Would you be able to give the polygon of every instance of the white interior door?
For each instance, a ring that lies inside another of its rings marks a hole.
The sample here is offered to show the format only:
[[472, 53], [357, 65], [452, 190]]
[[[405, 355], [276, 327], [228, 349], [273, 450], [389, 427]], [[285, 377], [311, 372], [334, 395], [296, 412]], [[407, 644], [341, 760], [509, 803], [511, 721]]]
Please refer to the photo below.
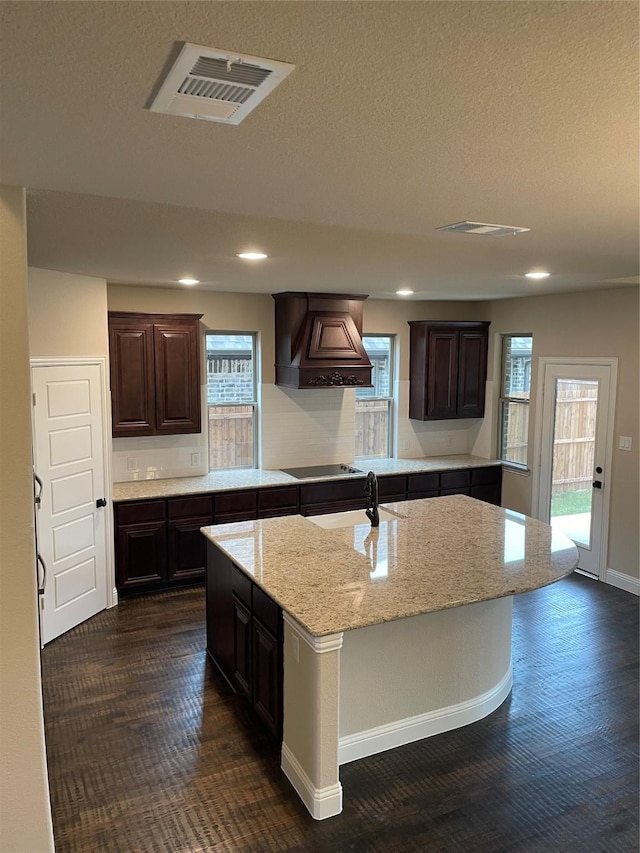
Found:
[[544, 363], [541, 379], [543, 386], [539, 500], [538, 517], [564, 533], [575, 542], [579, 552], [578, 568], [603, 579], [606, 573], [606, 546], [609, 499], [609, 476], [611, 460], [614, 383], [611, 364], [591, 363], [581, 359], [580, 363], [560, 362]]
[[34, 395], [34, 469], [42, 481], [41, 499], [36, 512], [39, 551], [46, 567], [46, 582], [40, 602], [42, 644], [46, 643], [107, 607], [107, 590], [106, 509], [98, 504], [105, 496], [105, 472], [101, 370], [98, 364], [72, 364], [63, 366], [32, 366], [32, 388]]

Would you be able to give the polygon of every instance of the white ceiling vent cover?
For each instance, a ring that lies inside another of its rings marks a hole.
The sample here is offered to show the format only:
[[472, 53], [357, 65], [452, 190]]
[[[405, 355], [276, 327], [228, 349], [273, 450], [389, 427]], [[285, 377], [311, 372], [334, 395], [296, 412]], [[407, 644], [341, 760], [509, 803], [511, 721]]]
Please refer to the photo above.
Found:
[[484, 223], [468, 221], [464, 221], [448, 225], [439, 227], [435, 230], [459, 233], [469, 233], [490, 236], [497, 236], [514, 235], [518, 233], [530, 231], [529, 228]]
[[150, 107], [151, 111], [238, 125], [296, 66], [287, 63], [186, 43]]

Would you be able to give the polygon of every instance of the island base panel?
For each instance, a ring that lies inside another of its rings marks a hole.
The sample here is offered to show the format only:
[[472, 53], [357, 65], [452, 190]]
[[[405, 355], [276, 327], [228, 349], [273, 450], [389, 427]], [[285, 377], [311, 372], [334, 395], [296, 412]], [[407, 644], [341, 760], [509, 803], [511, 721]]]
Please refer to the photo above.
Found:
[[340, 662], [339, 763], [343, 764], [477, 721], [495, 710], [509, 694], [512, 682], [511, 656], [512, 596], [367, 627], [345, 633]]

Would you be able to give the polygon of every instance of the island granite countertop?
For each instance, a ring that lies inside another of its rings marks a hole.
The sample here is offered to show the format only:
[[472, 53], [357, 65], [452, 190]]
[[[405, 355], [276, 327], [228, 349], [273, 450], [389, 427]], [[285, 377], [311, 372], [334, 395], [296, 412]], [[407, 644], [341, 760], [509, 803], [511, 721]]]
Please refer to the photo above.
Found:
[[574, 542], [540, 521], [461, 495], [385, 504], [398, 518], [381, 521], [378, 529], [366, 524], [325, 530], [308, 517], [291, 516], [202, 527], [202, 533], [219, 548], [312, 636], [322, 636], [404, 618], [517, 594], [548, 585], [573, 572], [579, 557]]
[[[199, 476], [162, 479], [148, 479], [126, 482], [114, 483], [112, 487], [112, 501], [117, 502], [155, 498], [161, 498], [224, 491], [324, 481], [337, 478], [320, 477], [300, 480], [279, 470], [245, 469], [226, 469]], [[484, 458], [466, 454], [415, 459], [382, 459], [378, 458], [357, 460], [354, 466], [363, 469], [363, 474], [344, 475], [350, 479], [364, 478], [370, 469], [378, 476], [398, 474], [434, 472], [500, 465], [500, 460]]]

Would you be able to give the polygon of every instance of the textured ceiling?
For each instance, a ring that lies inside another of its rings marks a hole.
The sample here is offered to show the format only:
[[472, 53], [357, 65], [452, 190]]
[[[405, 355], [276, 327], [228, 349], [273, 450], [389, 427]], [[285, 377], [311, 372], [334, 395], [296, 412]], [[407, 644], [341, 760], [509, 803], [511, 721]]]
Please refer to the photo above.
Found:
[[[168, 2], [0, 2], [0, 182], [27, 186], [29, 262], [36, 266], [98, 276], [125, 283], [170, 284], [186, 273], [201, 279], [202, 287], [241, 291], [311, 290], [354, 291], [389, 297], [401, 285], [415, 289], [415, 298], [478, 299], [555, 291], [570, 291], [638, 281], [638, 4], [634, 2], [324, 2]], [[147, 108], [164, 72], [184, 41], [294, 63], [295, 71], [238, 127], [152, 113]], [[531, 228], [519, 236], [496, 238], [440, 233], [436, 227], [466, 219]], [[261, 265], [239, 262], [234, 253], [248, 247], [261, 248], [271, 256]], [[535, 267], [551, 270], [552, 278], [532, 284], [522, 274]]]

